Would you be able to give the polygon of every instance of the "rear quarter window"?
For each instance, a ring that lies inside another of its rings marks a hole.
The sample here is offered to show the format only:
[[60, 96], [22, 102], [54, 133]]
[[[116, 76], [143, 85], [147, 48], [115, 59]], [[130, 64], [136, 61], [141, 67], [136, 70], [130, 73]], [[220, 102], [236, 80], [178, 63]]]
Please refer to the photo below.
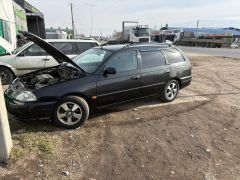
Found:
[[174, 49], [162, 49], [162, 53], [166, 56], [166, 58], [170, 64], [179, 63], [179, 62], [183, 62], [185, 61], [182, 55], [178, 50]]
[[73, 43], [69, 42], [53, 42], [55, 43], [51, 43], [51, 44], [63, 53], [67, 55], [73, 55], [77, 54], [77, 50]]
[[79, 54], [80, 54], [86, 51], [87, 50], [88, 50], [96, 46], [97, 46], [97, 44], [93, 42], [80, 42], [76, 43], [78, 50]]

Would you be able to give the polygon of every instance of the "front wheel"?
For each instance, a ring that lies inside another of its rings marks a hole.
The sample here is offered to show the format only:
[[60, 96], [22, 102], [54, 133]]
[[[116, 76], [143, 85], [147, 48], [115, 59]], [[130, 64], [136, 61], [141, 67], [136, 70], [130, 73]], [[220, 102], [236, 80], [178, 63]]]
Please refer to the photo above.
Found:
[[165, 102], [170, 102], [174, 100], [177, 96], [179, 91], [179, 85], [178, 81], [174, 80], [169, 81], [167, 84], [166, 84], [164, 89], [160, 96], [162, 101]]
[[74, 96], [68, 96], [59, 101], [56, 106], [54, 112], [53, 116], [54, 120], [54, 124], [55, 124], [67, 129], [74, 129], [82, 126], [89, 116], [89, 108], [88, 104], [83, 98]]
[[14, 76], [12, 72], [12, 71], [7, 68], [3, 67], [0, 67], [0, 73], [1, 81], [3, 85], [7, 85], [11, 83], [13, 81], [14, 77]]

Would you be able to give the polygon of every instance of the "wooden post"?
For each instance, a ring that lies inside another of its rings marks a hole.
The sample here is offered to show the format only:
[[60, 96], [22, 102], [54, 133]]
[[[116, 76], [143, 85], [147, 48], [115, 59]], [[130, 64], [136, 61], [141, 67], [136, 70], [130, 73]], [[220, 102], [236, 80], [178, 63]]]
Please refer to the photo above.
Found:
[[0, 81], [0, 162], [3, 161], [7, 160], [9, 157], [12, 146], [12, 142], [10, 130], [8, 118], [4, 97], [3, 89], [1, 81], [1, 78]]

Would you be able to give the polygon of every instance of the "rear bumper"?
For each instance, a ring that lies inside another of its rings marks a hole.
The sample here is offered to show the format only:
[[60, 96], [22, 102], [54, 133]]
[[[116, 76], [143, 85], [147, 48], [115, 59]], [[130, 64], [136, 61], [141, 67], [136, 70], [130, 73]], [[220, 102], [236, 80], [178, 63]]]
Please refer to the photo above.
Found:
[[6, 105], [8, 112], [16, 116], [17, 118], [25, 120], [32, 120], [49, 119], [51, 118], [56, 102], [29, 102], [23, 103], [12, 99], [6, 95], [5, 94], [5, 99]]
[[181, 82], [181, 89], [186, 87], [190, 85], [192, 80], [192, 76], [188, 76], [186, 77], [180, 78]]

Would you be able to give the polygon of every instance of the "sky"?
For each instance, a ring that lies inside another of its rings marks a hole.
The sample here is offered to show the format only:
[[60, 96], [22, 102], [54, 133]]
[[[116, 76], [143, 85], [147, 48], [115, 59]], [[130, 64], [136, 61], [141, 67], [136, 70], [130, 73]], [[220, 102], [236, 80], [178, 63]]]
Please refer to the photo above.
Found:
[[125, 20], [137, 21], [143, 25], [148, 25], [149, 27], [158, 29], [167, 24], [172, 27], [196, 27], [197, 21], [199, 19], [199, 26], [202, 27], [233, 27], [232, 26], [240, 28], [240, 0], [26, 0], [45, 14], [45, 19], [46, 27], [63, 28], [67, 27], [71, 28], [71, 18], [70, 3], [73, 3], [73, 9], [75, 21], [75, 25], [78, 33], [87, 35], [87, 36], [91, 34], [91, 14], [92, 16], [92, 35], [111, 35], [114, 30], [121, 31], [121, 22]]

